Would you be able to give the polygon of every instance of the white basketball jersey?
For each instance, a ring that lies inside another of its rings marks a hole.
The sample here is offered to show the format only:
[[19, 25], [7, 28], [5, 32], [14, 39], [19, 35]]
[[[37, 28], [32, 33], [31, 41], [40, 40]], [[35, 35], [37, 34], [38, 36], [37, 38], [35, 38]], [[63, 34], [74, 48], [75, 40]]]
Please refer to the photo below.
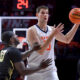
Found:
[[[47, 69], [47, 71], [52, 70], [56, 70], [56, 68], [54, 60], [54, 48], [55, 38], [53, 38], [53, 39], [43, 54], [44, 55], [42, 55], [36, 51], [32, 53], [30, 57], [28, 59], [28, 67], [31, 67], [29, 68], [34, 67], [35, 67], [39, 66], [42, 60], [44, 59], [45, 60], [49, 58], [53, 59], [52, 60], [52, 65], [51, 65], [47, 68], [39, 71], [36, 73], [45, 72]], [[48, 38], [52, 31], [52, 28], [51, 27], [47, 25], [47, 31], [45, 32], [40, 29], [37, 25], [32, 26], [35, 27], [38, 34], [41, 40], [42, 45]]]

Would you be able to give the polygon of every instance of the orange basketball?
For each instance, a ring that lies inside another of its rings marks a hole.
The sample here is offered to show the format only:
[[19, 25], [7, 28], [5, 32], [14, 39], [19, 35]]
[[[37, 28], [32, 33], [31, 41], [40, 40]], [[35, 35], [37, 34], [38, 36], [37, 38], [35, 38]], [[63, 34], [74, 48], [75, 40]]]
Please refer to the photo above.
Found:
[[76, 24], [80, 23], [80, 8], [73, 8], [69, 13], [69, 18], [71, 22]]

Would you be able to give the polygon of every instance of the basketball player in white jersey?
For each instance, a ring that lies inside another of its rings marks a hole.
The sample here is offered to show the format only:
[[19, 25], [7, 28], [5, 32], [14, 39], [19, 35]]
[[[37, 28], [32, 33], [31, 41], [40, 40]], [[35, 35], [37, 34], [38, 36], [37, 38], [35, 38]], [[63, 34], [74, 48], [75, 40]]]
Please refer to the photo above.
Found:
[[65, 35], [61, 33], [61, 32], [63, 28], [64, 24], [60, 23], [55, 29], [54, 27], [52, 28], [51, 26], [47, 25], [48, 20], [49, 16], [49, 12], [48, 7], [44, 6], [39, 6], [41, 7], [38, 7], [36, 11], [36, 15], [38, 18], [38, 22], [37, 24], [30, 27], [27, 32], [27, 39], [29, 43], [30, 47], [32, 47], [32, 45], [36, 42], [37, 42], [41, 45], [41, 49], [32, 53], [32, 54], [28, 59], [28, 67], [35, 67], [39, 66], [40, 62], [44, 59], [45, 60], [49, 58], [53, 58], [51, 59], [53, 60], [51, 65], [47, 68], [39, 71], [31, 75], [29, 75], [27, 76], [27, 80], [59, 80], [57, 73], [57, 69], [55, 65], [54, 56], [54, 47], [55, 39], [64, 43], [65, 43], [69, 44], [72, 39], [74, 36], [79, 26], [79, 24], [74, 24], [74, 25], [70, 31]]

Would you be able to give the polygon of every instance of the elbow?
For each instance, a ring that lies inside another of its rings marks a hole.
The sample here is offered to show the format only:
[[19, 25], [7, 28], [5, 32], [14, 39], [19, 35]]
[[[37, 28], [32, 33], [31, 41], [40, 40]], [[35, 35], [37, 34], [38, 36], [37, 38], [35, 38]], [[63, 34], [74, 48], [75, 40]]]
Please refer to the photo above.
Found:
[[66, 42], [66, 44], [69, 44], [71, 42]]
[[70, 44], [71, 41], [67, 40], [66, 40], [65, 44]]
[[25, 76], [25, 73], [23, 72], [18, 73], [22, 76]]
[[70, 43], [72, 39], [73, 38], [67, 37], [66, 38], [65, 42], [66, 40], [66, 44], [70, 44]]
[[29, 75], [29, 74], [26, 70], [22, 70], [24, 71], [20, 72], [21, 77], [22, 76]]

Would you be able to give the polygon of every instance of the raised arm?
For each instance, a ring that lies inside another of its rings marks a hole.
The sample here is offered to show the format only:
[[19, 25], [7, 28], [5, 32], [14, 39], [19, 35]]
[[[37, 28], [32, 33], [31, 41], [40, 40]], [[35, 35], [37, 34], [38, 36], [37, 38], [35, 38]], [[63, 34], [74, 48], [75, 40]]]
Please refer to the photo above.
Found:
[[79, 26], [79, 24], [74, 24], [71, 30], [65, 35], [68, 40], [68, 43], [70, 43], [74, 36]]
[[74, 24], [74, 25], [70, 31], [65, 35], [63, 33], [59, 32], [58, 33], [55, 37], [56, 37], [56, 41], [57, 40], [64, 43], [69, 44], [73, 38], [79, 26], [79, 24]]

